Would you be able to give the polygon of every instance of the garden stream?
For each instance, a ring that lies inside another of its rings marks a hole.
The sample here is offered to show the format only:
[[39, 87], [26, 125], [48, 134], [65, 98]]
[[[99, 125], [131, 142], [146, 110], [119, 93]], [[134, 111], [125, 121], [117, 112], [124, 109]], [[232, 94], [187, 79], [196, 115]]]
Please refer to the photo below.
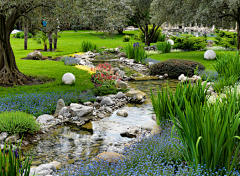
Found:
[[[34, 157], [32, 165], [35, 166], [42, 164], [48, 163], [54, 160], [62, 163], [63, 164], [72, 164], [77, 165], [81, 160], [85, 160], [89, 159], [94, 156], [107, 150], [110, 145], [119, 146], [128, 141], [132, 139], [130, 138], [120, 136], [120, 133], [127, 130], [129, 128], [136, 126], [141, 126], [145, 122], [151, 118], [150, 112], [151, 113], [150, 109], [152, 109], [150, 97], [151, 93], [150, 89], [154, 90], [153, 92], [155, 95], [157, 91], [157, 87], [162, 88], [160, 87], [168, 85], [174, 89], [178, 83], [177, 80], [168, 80], [155, 80], [129, 81], [128, 84], [133, 88], [141, 90], [147, 94], [147, 100], [142, 104], [128, 104], [120, 109], [128, 111], [128, 117], [124, 118], [116, 115], [116, 111], [109, 117], [104, 118], [99, 121], [93, 121], [81, 126], [72, 125], [62, 126], [59, 127], [46, 134], [38, 143], [34, 144], [30, 144], [26, 146], [25, 150], [30, 150]], [[132, 70], [127, 67], [123, 67], [117, 62], [109, 62], [113, 67], [117, 67], [124, 71], [126, 75], [130, 75], [137, 72]], [[94, 141], [93, 137], [97, 135], [101, 137]]]

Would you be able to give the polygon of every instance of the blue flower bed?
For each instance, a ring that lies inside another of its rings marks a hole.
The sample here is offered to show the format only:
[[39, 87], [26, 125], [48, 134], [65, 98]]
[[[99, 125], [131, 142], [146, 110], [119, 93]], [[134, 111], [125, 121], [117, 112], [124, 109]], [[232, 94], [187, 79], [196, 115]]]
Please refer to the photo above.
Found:
[[213, 82], [217, 80], [218, 78], [218, 73], [216, 71], [206, 70], [202, 70], [198, 72], [199, 75], [202, 79], [204, 81], [208, 80], [209, 82]]
[[[216, 172], [208, 171], [204, 167], [200, 167], [196, 171], [190, 167], [188, 167], [181, 155], [176, 148], [172, 145], [180, 142], [175, 139], [171, 139], [171, 124], [167, 123], [163, 128], [161, 136], [153, 136], [150, 138], [146, 139], [139, 143], [137, 143], [132, 151], [126, 150], [125, 154], [126, 158], [124, 161], [118, 164], [113, 164], [109, 166], [109, 164], [103, 162], [101, 163], [94, 161], [85, 161], [80, 160], [79, 166], [74, 165], [70, 165], [66, 166], [57, 172], [58, 175], [65, 176], [90, 176], [88, 175], [95, 176], [149, 176], [172, 175], [222, 175], [226, 172], [226, 168], [220, 169]], [[232, 175], [239, 175], [239, 171], [234, 171]]]
[[82, 91], [66, 91], [52, 92], [38, 93], [34, 93], [26, 94], [28, 93], [20, 94], [8, 95], [8, 96], [1, 98], [0, 99], [0, 112], [9, 111], [22, 111], [27, 113], [32, 114], [37, 117], [38, 116], [44, 114], [51, 114], [55, 112], [56, 106], [59, 99], [63, 99], [66, 105], [70, 104], [71, 103], [77, 103], [81, 102], [81, 103], [89, 101], [94, 101], [97, 99], [96, 98], [92, 92], [93, 91], [88, 91], [84, 93], [80, 92]]

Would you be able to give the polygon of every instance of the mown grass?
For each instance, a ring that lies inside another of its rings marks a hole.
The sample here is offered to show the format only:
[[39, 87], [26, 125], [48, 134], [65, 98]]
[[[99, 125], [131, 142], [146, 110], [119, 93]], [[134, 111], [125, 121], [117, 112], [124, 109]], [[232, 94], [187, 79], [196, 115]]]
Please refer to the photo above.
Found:
[[[0, 86], [0, 97], [6, 96], [8, 94], [12, 94], [26, 92], [32, 93], [37, 92], [48, 92], [61, 91], [78, 90], [83, 91], [94, 87], [90, 80], [91, 76], [87, 74], [87, 71], [80, 70], [74, 67], [69, 66], [65, 66], [63, 62], [52, 61], [46, 60], [38, 60], [40, 61], [32, 60], [26, 60], [20, 59], [26, 57], [29, 53], [37, 49], [43, 49], [43, 44], [39, 44], [33, 39], [28, 39], [28, 50], [24, 50], [24, 40], [16, 38], [11, 38], [11, 43], [15, 56], [17, 65], [20, 71], [27, 75], [42, 76], [47, 76], [54, 79], [55, 81], [39, 85], [27, 86], [18, 86], [5, 88]], [[51, 52], [40, 52], [45, 56], [61, 56], [74, 53], [79, 52], [82, 41], [90, 41], [95, 44], [99, 47], [104, 46], [108, 48], [113, 48], [119, 46], [125, 47], [126, 43], [122, 42], [122, 38], [125, 34], [117, 35], [113, 39], [109, 38], [102, 39], [97, 36], [95, 32], [86, 30], [77, 32], [71, 31], [66, 31], [59, 33], [60, 36], [58, 42], [58, 50]], [[74, 74], [76, 78], [76, 82], [74, 86], [62, 85], [62, 75], [68, 72], [70, 72]], [[128, 31], [127, 34], [133, 34], [137, 33], [137, 31]], [[97, 34], [101, 36], [101, 33]]]

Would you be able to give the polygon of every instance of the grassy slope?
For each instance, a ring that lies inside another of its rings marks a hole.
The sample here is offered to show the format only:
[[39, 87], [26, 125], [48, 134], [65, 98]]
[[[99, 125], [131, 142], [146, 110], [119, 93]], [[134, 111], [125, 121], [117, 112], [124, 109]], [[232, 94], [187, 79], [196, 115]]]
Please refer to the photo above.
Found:
[[[28, 50], [24, 50], [24, 39], [11, 38], [11, 43], [15, 56], [17, 65], [20, 71], [27, 75], [45, 75], [55, 79], [55, 82], [47, 83], [42, 85], [26, 86], [21, 86], [9, 88], [0, 87], [0, 97], [7, 94], [11, 94], [25, 92], [48, 92], [66, 90], [73, 90], [75, 89], [83, 91], [94, 87], [90, 80], [91, 76], [86, 73], [88, 72], [69, 66], [65, 66], [63, 62], [50, 61], [46, 60], [39, 61], [29, 60], [25, 60], [19, 59], [25, 57], [31, 52], [37, 49], [43, 49], [43, 44], [37, 44], [35, 40], [31, 39], [28, 40]], [[105, 39], [101, 39], [95, 35], [92, 31], [83, 31], [79, 32], [69, 31], [61, 32], [60, 35], [61, 36], [58, 41], [58, 49], [53, 52], [42, 52], [43, 56], [62, 56], [67, 54], [71, 54], [80, 51], [80, 46], [82, 41], [87, 40], [97, 44], [97, 46], [114, 47], [120, 46], [125, 47], [126, 43], [122, 42], [122, 38], [124, 34], [115, 36], [113, 39], [109, 38]], [[63, 74], [69, 72], [74, 74], [76, 78], [76, 83], [74, 86], [64, 85], [61, 84], [61, 81]], [[125, 32], [131, 34], [137, 33], [137, 31]]]

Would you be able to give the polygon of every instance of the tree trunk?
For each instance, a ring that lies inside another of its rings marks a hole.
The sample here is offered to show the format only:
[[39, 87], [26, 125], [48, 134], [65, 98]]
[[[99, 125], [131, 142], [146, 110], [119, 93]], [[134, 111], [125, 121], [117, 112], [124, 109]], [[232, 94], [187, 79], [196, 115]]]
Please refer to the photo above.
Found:
[[118, 34], [123, 34], [123, 28], [119, 29], [118, 30]]
[[240, 46], [240, 20], [238, 20], [237, 23], [237, 48], [239, 52]]
[[49, 45], [49, 50], [52, 51], [52, 32], [50, 32], [46, 35], [48, 35]]
[[[14, 22], [8, 29], [6, 26], [5, 17], [2, 15], [0, 15], [0, 85], [12, 86], [13, 85], [23, 85], [28, 82], [27, 81], [31, 79], [32, 78], [30, 78], [19, 71], [16, 64], [15, 58], [10, 42], [10, 36], [11, 32], [14, 28]], [[12, 20], [15, 22], [12, 18], [11, 20]]]
[[27, 46], [28, 36], [28, 24], [25, 20], [24, 25], [24, 50], [27, 50]]
[[57, 48], [57, 43], [58, 37], [57, 30], [55, 31], [54, 44], [54, 50], [58, 49]]

